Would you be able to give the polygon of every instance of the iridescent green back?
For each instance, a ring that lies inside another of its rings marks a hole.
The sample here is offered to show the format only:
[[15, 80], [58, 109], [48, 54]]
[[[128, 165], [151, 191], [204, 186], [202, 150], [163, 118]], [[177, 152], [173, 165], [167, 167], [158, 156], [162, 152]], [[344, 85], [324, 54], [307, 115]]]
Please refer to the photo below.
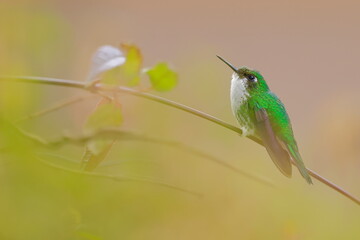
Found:
[[[254, 110], [255, 106], [266, 109], [268, 115], [273, 129], [277, 136], [282, 140], [287, 143], [295, 143], [295, 142], [291, 125], [290, 120], [284, 106], [280, 100], [276, 95], [269, 91], [268, 92], [259, 94], [253, 94], [248, 100], [248, 104], [250, 112], [250, 115], [253, 121], [256, 122]], [[256, 135], [260, 135], [256, 132], [255, 130]]]

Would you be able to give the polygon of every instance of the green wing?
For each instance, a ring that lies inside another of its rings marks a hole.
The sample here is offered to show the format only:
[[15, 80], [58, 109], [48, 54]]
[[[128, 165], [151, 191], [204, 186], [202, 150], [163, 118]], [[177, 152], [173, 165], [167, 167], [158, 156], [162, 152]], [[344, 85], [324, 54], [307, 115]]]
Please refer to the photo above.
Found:
[[290, 121], [283, 105], [275, 95], [271, 95], [271, 98], [266, 98], [263, 102], [254, 104], [255, 119], [257, 124], [257, 133], [261, 138], [271, 158], [275, 164], [284, 175], [291, 178], [291, 159], [293, 159], [299, 171], [309, 184], [313, 183], [299, 153], [295, 139], [294, 139]]

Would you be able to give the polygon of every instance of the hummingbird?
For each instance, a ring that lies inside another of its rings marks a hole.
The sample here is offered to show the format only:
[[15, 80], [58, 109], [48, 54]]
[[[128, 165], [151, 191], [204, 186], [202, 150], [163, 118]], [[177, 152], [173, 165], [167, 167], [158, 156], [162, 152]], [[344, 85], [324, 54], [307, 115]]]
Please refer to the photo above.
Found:
[[312, 184], [311, 178], [305, 166], [298, 149], [297, 143], [294, 136], [290, 119], [283, 104], [277, 96], [271, 91], [264, 78], [258, 71], [244, 67], [236, 68], [231, 64], [219, 56], [216, 56], [234, 71], [232, 75], [230, 95], [231, 105], [233, 113], [239, 123], [243, 136], [252, 136], [261, 140], [272, 160], [281, 173], [290, 178], [292, 174], [292, 168], [291, 161], [293, 160], [300, 173], [307, 182], [307, 183]]

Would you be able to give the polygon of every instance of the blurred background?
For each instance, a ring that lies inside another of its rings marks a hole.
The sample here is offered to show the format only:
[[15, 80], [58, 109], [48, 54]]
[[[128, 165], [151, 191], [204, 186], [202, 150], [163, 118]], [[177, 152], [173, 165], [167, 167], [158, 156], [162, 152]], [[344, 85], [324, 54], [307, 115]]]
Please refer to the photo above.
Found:
[[[291, 1], [222, 1], [108, 0], [102, 1], [84, 0], [72, 1], [0, 0], [0, 75], [34, 75], [85, 81], [90, 69], [92, 55], [99, 46], [107, 44], [133, 43], [140, 47], [144, 56], [144, 66], [151, 66], [160, 61], [167, 61], [179, 73], [179, 84], [173, 91], [157, 94], [206, 112], [233, 124], [237, 124], [230, 110], [229, 91], [231, 71], [214, 56], [219, 54], [236, 66], [246, 66], [259, 70], [266, 78], [271, 88], [286, 105], [303, 158], [307, 166], [355, 195], [360, 197], [360, 115], [359, 100], [360, 80], [358, 74], [360, 58], [360, 3], [352, 0], [334, 1], [315, 0]], [[119, 182], [60, 171], [41, 164], [30, 156], [35, 152], [60, 165], [78, 170], [83, 148], [70, 146], [54, 151], [35, 148], [5, 132], [0, 135], [2, 145], [10, 143], [17, 151], [0, 154], [0, 239], [157, 239], [283, 239], [289, 240], [312, 239], [360, 239], [360, 207], [317, 181], [309, 187], [296, 170], [292, 179], [284, 178], [272, 163], [264, 148], [247, 139], [207, 121], [168, 107], [131, 96], [120, 95], [124, 118], [123, 129], [185, 143], [246, 171], [267, 178], [276, 187], [270, 187], [185, 151], [157, 144], [132, 141], [117, 143], [104, 163], [96, 169], [97, 172], [147, 177], [201, 193], [202, 198], [169, 188], [140, 182]], [[27, 115], [71, 97], [86, 95], [82, 91], [59, 87], [6, 82], [0, 84], [0, 115], [15, 122]], [[81, 134], [83, 125], [96, 103], [97, 99], [90, 99], [47, 115], [16, 124], [25, 130], [48, 139], [54, 139], [67, 133]]]

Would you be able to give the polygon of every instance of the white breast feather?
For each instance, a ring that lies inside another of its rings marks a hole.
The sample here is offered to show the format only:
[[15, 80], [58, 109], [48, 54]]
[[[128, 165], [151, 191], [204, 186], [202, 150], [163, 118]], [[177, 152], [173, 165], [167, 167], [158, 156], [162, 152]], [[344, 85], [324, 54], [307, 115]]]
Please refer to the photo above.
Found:
[[245, 78], [239, 78], [238, 74], [234, 73], [232, 76], [231, 85], [231, 90], [230, 95], [231, 101], [231, 105], [233, 113], [237, 119], [243, 132], [243, 136], [245, 136], [253, 134], [253, 125], [247, 114], [242, 115], [238, 113], [239, 108], [244, 104], [249, 96], [249, 94], [247, 90], [246, 89], [247, 79]]

